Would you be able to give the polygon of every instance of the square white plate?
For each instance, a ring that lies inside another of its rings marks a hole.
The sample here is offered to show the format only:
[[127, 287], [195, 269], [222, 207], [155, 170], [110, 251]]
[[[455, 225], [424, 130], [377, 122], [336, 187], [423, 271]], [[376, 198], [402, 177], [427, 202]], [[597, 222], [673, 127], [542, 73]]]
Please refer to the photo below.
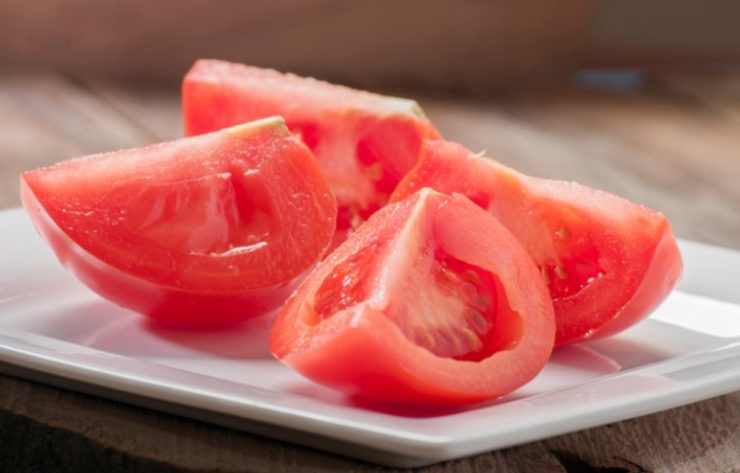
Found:
[[410, 409], [359, 402], [305, 380], [270, 357], [265, 340], [271, 318], [255, 320], [238, 329], [202, 333], [165, 330], [94, 295], [64, 270], [37, 234], [21, 208], [0, 213], [0, 371], [327, 450], [391, 466], [421, 466], [655, 412], [740, 389], [740, 253], [690, 242], [680, 242], [687, 267], [679, 289], [646, 321], [615, 337], [557, 350], [543, 372], [534, 381], [495, 403], [464, 409]]

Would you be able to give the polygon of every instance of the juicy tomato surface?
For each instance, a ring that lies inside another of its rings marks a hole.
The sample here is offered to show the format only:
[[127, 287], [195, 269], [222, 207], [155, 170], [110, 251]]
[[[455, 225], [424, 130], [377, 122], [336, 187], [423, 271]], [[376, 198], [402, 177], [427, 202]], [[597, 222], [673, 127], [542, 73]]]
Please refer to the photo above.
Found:
[[437, 137], [438, 133], [413, 100], [383, 96], [271, 70], [214, 60], [198, 60], [184, 78], [182, 89], [182, 101], [186, 134], [192, 135], [208, 132], [267, 116], [278, 115], [285, 117], [288, 127], [302, 138], [315, 154], [337, 199], [338, 207], [337, 229], [354, 229], [385, 203], [398, 182], [415, 164], [424, 139]]
[[630, 326], [648, 315], [672, 290], [682, 271], [682, 261], [670, 224], [664, 216], [655, 211], [610, 194], [573, 183], [526, 176], [491, 160], [472, 153], [460, 145], [435, 139], [424, 144], [419, 164], [402, 180], [390, 201], [400, 201], [425, 186], [446, 193], [460, 192], [497, 218], [520, 242], [535, 261], [552, 297], [557, 323], [556, 346], [590, 338], [610, 335]]
[[497, 221], [462, 195], [447, 196], [427, 189], [378, 211], [313, 271], [283, 307], [270, 333], [270, 349], [275, 356], [308, 378], [353, 395], [371, 399], [401, 403], [452, 405], [471, 403], [502, 396], [532, 379], [546, 363], [554, 344], [554, 316], [546, 286], [525, 250]]
[[328, 185], [311, 151], [286, 128], [281, 118], [270, 118], [213, 133], [147, 147], [79, 158], [25, 173], [21, 176], [22, 200], [40, 233], [48, 240], [61, 262], [75, 273], [82, 282], [111, 301], [164, 322], [185, 325], [221, 325], [253, 317], [280, 305], [295, 286], [294, 280], [312, 267], [324, 254], [335, 230], [336, 206]]

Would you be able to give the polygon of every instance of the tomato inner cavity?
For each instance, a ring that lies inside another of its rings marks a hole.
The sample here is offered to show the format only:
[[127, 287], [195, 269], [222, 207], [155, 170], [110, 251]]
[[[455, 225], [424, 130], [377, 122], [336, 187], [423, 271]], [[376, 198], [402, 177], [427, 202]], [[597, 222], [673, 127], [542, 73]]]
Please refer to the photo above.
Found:
[[363, 301], [367, 294], [366, 284], [368, 275], [374, 266], [372, 261], [376, 258], [377, 248], [374, 244], [368, 248], [364, 248], [334, 268], [332, 272], [323, 282], [314, 296], [314, 311], [317, 323], [335, 314], [335, 313], [353, 306]]
[[349, 228], [356, 229], [387, 202], [393, 189], [398, 182], [399, 178], [392, 175], [386, 167], [379, 161], [378, 152], [374, 147], [373, 140], [369, 135], [359, 141], [356, 147], [356, 157], [358, 161], [361, 178], [369, 181], [372, 185], [373, 197], [365, 206], [361, 206], [356, 203], [351, 203], [339, 206], [337, 220], [339, 229]]
[[374, 188], [379, 194], [384, 195], [386, 200], [394, 189], [401, 177], [395, 175], [391, 170], [384, 166], [380, 158], [382, 152], [378, 147], [377, 141], [382, 138], [369, 134], [360, 140], [357, 145], [356, 150], [357, 159], [362, 165], [363, 172], [368, 179], [373, 182]]
[[356, 228], [389, 201], [390, 196], [405, 172], [411, 168], [419, 152], [418, 148], [420, 140], [417, 130], [407, 121], [402, 119], [387, 118], [380, 120], [361, 120], [358, 125], [359, 137], [354, 150], [356, 160], [359, 165], [359, 178], [371, 183], [373, 195], [371, 199], [362, 206], [351, 204], [344, 208], [340, 207], [338, 216], [339, 228]]
[[310, 122], [291, 122], [289, 125], [290, 130], [294, 133], [298, 135], [301, 140], [314, 152], [320, 143], [320, 134], [318, 126], [314, 123]]
[[552, 233], [557, 255], [552, 259], [538, 265], [547, 284], [552, 298], [561, 299], [575, 294], [605, 274], [604, 270], [599, 263], [599, 254], [589, 235], [585, 233], [575, 235], [566, 227], [560, 227]]
[[[337, 225], [339, 229], [356, 229], [375, 212], [385, 205], [400, 178], [384, 167], [379, 158], [382, 153], [378, 148], [378, 140], [384, 139], [377, 130], [370, 130], [358, 142], [354, 150], [348, 149], [343, 159], [351, 160], [356, 159], [359, 166], [356, 170], [353, 166], [345, 166], [353, 175], [342, 176], [342, 179], [362, 179], [370, 183], [373, 195], [366, 205], [360, 205], [360, 195], [357, 202], [349, 201], [340, 203], [338, 207]], [[319, 146], [339, 146], [331, 137], [327, 138], [316, 123], [306, 121], [289, 123], [289, 127], [313, 152], [320, 153]], [[325, 148], [324, 153], [330, 152]]]

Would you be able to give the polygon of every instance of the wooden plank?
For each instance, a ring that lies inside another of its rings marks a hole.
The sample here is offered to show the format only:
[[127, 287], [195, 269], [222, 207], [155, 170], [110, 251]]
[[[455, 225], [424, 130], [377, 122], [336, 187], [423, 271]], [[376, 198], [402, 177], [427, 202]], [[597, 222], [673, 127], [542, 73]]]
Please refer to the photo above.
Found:
[[[669, 75], [658, 78], [662, 90], [672, 92], [676, 95], [681, 95], [692, 98], [708, 107], [710, 107], [732, 119], [736, 125], [740, 124], [740, 74], [732, 73], [719, 69], [696, 73], [687, 73], [679, 75]], [[739, 131], [735, 129], [736, 137]]]
[[18, 176], [23, 171], [77, 156], [148, 144], [159, 140], [156, 136], [93, 93], [78, 80], [56, 75], [40, 74], [0, 76], [0, 137], [0, 209], [19, 205], [18, 190]]
[[78, 81], [93, 94], [103, 100], [116, 111], [138, 125], [142, 131], [151, 137], [152, 141], [163, 141], [176, 139], [182, 136], [183, 132], [179, 95], [179, 84], [163, 85], [144, 84], [134, 88], [110, 81], [83, 78]]
[[594, 8], [588, 0], [560, 0], [555, 16], [548, 0], [477, 2], [457, 2], [453, 0], [382, 0], [350, 3], [336, 0], [313, 0], [229, 2], [222, 9], [198, 0], [132, 0], [124, 3], [81, 0], [54, 3], [47, 0], [0, 0], [0, 63], [9, 67], [48, 67], [74, 74], [97, 75], [112, 78], [129, 77], [178, 79], [197, 57], [207, 56], [281, 68], [357, 84], [409, 82], [434, 87], [480, 90], [564, 77], [585, 54]]
[[[10, 444], [0, 441], [0, 469], [3, 459], [11, 458], [18, 469], [1, 471], [31, 471], [28, 465], [51, 458], [71, 464], [67, 471], [90, 471], [90, 465], [100, 464], [107, 471], [114, 457], [142, 465], [138, 471], [159, 471], [151, 466], [162, 465], [177, 471], [247, 472], [256, 473], [285, 471], [326, 473], [340, 471], [370, 472], [395, 471], [310, 449], [211, 425], [3, 376], [0, 380], [0, 425], [26, 425], [13, 433]], [[679, 473], [730, 472], [740, 465], [740, 392], [636, 419], [556, 437], [551, 439], [419, 469], [420, 473], [495, 472], [556, 472], [623, 471], [629, 472], [662, 471]], [[46, 445], [56, 442], [70, 445], [86, 454], [73, 456], [74, 451], [55, 450], [38, 452], [44, 459], [29, 455], [38, 450], [38, 444]], [[7, 451], [7, 445], [14, 445], [19, 451]]]

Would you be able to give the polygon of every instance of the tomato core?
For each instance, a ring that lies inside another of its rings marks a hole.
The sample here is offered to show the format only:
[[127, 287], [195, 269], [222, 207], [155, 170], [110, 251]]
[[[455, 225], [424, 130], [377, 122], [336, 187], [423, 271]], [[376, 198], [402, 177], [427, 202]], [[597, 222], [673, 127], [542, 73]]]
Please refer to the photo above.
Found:
[[[519, 315], [510, 308], [501, 284], [493, 274], [436, 249], [433, 255], [425, 254], [403, 279], [407, 286], [401, 289], [402, 297], [388, 309], [387, 315], [410, 341], [440, 357], [471, 361], [480, 361], [503, 349], [509, 349], [517, 343], [522, 331]], [[341, 311], [365, 301], [371, 292], [370, 283], [380, 248], [378, 244], [374, 244], [336, 266], [323, 282], [314, 296], [314, 311], [305, 314], [315, 316], [309, 323], [318, 323]]]
[[[489, 272], [460, 260], [437, 249], [429, 274], [430, 282], [426, 288], [416, 294], [408, 293], [407, 299], [408, 305], [396, 311], [392, 317], [408, 339], [441, 357], [462, 360], [479, 361], [492, 355], [497, 349], [494, 339], [496, 327], [497, 301], [500, 297], [497, 293], [495, 277]], [[415, 307], [414, 311], [406, 307]]]

